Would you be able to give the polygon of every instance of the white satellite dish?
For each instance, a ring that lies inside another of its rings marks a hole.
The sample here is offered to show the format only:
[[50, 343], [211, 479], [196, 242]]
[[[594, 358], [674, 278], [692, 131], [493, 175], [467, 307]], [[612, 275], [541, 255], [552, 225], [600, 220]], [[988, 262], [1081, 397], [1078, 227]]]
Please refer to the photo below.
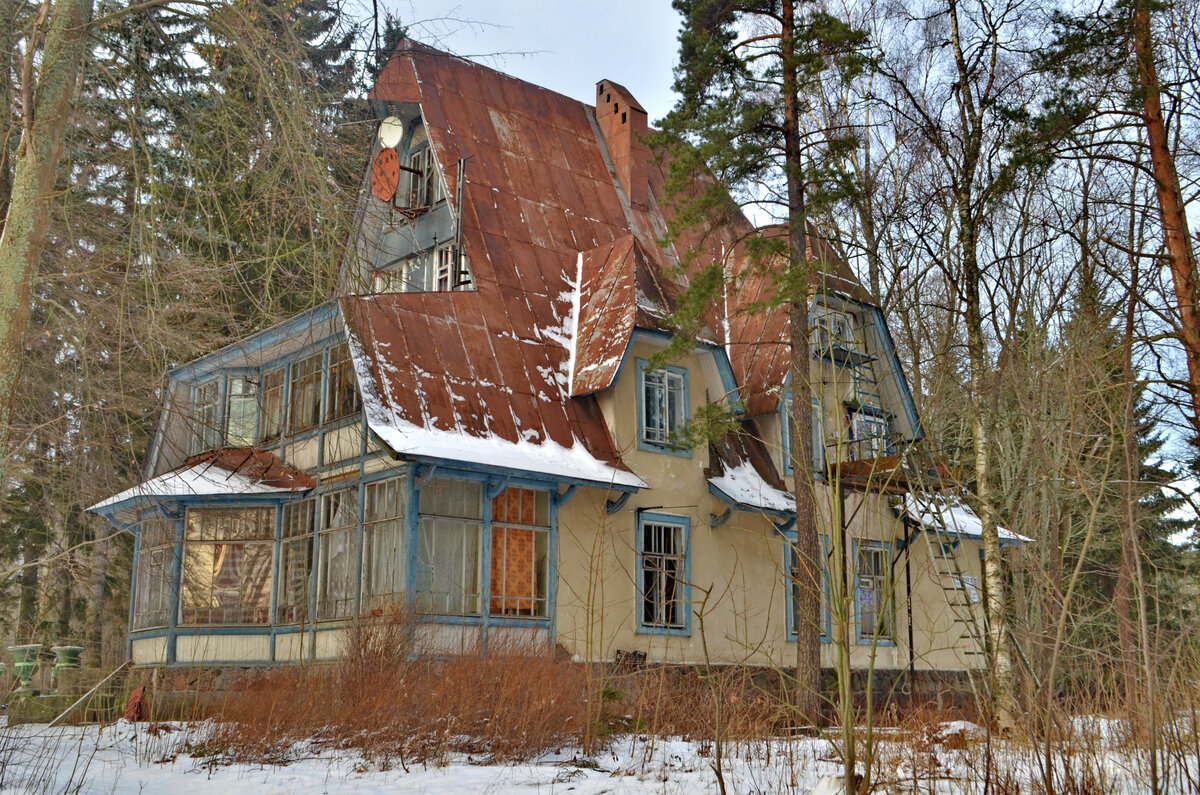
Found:
[[403, 122], [398, 118], [394, 116], [388, 116], [381, 122], [378, 133], [379, 142], [384, 146], [393, 148], [397, 146], [403, 138], [404, 128]]

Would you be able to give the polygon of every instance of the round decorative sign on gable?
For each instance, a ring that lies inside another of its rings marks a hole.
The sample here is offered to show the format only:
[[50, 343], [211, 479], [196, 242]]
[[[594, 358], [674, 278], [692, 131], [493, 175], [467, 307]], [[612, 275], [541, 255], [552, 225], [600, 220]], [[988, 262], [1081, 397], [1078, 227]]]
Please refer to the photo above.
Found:
[[389, 201], [395, 196], [399, 183], [400, 170], [398, 156], [393, 148], [382, 148], [372, 164], [372, 191], [376, 198], [382, 201]]

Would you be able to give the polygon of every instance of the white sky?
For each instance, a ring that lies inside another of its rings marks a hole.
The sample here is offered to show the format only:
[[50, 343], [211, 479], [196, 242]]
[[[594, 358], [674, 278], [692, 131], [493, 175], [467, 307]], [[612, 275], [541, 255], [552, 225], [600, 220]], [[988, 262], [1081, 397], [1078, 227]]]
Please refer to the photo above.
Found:
[[380, 0], [380, 13], [385, 7], [410, 27], [410, 35], [418, 40], [478, 61], [506, 73], [588, 103], [594, 102], [595, 83], [610, 79], [626, 87], [647, 111], [652, 123], [663, 117], [674, 102], [672, 68], [676, 58], [679, 18], [668, 0], [472, 0]]

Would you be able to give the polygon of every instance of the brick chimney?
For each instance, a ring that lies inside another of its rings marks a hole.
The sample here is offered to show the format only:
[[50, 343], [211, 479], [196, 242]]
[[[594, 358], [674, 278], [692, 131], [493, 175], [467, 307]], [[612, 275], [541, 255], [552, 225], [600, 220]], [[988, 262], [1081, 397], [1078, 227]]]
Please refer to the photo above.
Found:
[[617, 175], [625, 192], [633, 206], [645, 209], [649, 207], [649, 164], [651, 153], [644, 139], [649, 130], [647, 113], [624, 87], [607, 80], [602, 80], [597, 85], [596, 115], [599, 126], [613, 160]]

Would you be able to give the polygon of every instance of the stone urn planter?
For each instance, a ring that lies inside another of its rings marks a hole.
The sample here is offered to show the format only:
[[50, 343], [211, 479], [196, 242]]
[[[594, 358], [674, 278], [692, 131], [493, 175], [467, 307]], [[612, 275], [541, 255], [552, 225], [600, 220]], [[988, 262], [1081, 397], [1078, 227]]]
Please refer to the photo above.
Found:
[[80, 656], [84, 649], [82, 646], [72, 646], [62, 645], [51, 647], [51, 651], [55, 654], [55, 662], [53, 668], [53, 676], [56, 686], [58, 685], [60, 674], [65, 669], [80, 669]]
[[13, 645], [8, 648], [14, 659], [13, 672], [20, 686], [13, 692], [18, 695], [30, 695], [35, 694], [29, 685], [38, 668], [38, 654], [42, 648], [42, 644]]

